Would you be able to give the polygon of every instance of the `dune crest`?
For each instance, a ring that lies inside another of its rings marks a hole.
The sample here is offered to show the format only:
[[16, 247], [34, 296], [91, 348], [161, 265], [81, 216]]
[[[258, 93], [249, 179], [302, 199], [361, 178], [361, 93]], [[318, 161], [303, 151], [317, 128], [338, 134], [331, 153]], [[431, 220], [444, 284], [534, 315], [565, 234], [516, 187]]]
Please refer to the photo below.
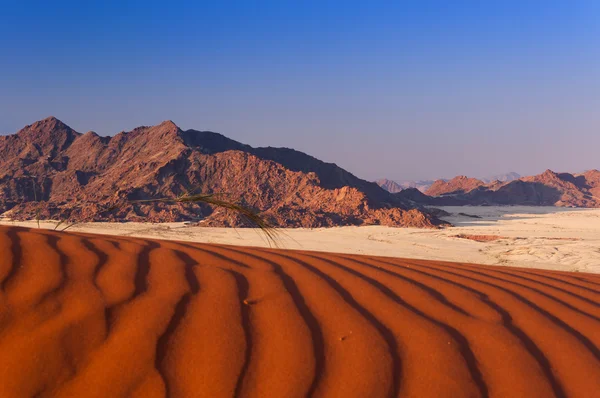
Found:
[[589, 397], [600, 390], [600, 277], [590, 274], [482, 266], [418, 260], [186, 243], [68, 233], [0, 226], [0, 396], [117, 397], [265, 397], [343, 396], [348, 397], [489, 397]]

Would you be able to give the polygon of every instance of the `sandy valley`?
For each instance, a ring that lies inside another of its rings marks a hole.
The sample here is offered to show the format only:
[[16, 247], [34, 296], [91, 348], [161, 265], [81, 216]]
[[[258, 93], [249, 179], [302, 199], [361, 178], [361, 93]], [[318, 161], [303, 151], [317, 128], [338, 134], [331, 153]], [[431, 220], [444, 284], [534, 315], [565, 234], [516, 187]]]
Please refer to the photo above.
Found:
[[[529, 207], [519, 206], [491, 207], [443, 207], [451, 216], [443, 218], [456, 226], [443, 229], [392, 228], [379, 226], [302, 229], [282, 229], [278, 244], [279, 248], [436, 260], [596, 273], [600, 273], [600, 209], [580, 209], [549, 207]], [[190, 226], [183, 223], [148, 224], [144, 223], [88, 223], [74, 225], [70, 231], [125, 236], [262, 247], [270, 246], [263, 235], [252, 229], [211, 228]], [[37, 226], [35, 222], [22, 222], [0, 221], [4, 225]], [[42, 228], [54, 228], [55, 222], [41, 222]], [[482, 237], [481, 241], [468, 239]]]

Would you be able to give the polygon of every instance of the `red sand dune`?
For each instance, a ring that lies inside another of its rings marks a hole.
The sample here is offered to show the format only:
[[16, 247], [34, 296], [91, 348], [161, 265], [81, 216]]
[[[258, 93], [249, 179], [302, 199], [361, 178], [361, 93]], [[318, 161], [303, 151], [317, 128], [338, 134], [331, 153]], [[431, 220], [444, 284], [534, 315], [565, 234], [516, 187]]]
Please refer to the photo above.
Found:
[[375, 257], [247, 248], [111, 237], [0, 227], [0, 397], [305, 397], [479, 397], [600, 397], [600, 276], [595, 275]]

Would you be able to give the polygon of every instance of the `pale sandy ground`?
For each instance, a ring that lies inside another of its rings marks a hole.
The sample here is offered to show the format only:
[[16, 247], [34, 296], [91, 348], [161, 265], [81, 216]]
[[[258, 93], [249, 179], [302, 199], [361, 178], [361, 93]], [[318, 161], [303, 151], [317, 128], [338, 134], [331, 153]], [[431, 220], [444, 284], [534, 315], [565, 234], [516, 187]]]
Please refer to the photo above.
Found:
[[[565, 208], [512, 206], [508, 207], [444, 207], [452, 216], [444, 218], [456, 226], [440, 230], [406, 229], [377, 226], [281, 230], [278, 246], [284, 248], [437, 260], [585, 272], [600, 273], [600, 209], [569, 209]], [[150, 224], [144, 223], [88, 223], [73, 226], [70, 231], [115, 235], [227, 244], [246, 246], [269, 246], [263, 235], [252, 229], [208, 228], [188, 226], [181, 223]], [[497, 235], [504, 238], [495, 241], [483, 243], [454, 237], [460, 234], [485, 235]], [[36, 221], [16, 222], [0, 220], [0, 224], [36, 227]], [[54, 228], [55, 222], [41, 222], [43, 228]], [[481, 216], [481, 218], [462, 216], [457, 213]]]

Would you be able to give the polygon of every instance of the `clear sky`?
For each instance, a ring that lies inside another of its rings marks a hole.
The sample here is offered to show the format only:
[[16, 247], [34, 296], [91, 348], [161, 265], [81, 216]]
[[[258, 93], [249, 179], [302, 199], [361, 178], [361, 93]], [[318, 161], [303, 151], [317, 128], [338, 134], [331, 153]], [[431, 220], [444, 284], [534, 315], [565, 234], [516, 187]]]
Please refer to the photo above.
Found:
[[363, 178], [415, 179], [467, 175], [482, 176], [510, 171], [533, 175], [547, 169], [573, 172], [600, 166], [600, 0], [383, 1], [260, 1], [57, 1], [0, 0], [0, 133], [10, 133], [52, 114], [82, 133], [91, 130], [107, 135], [172, 118], [182, 128], [213, 130], [254, 146], [288, 146], [337, 164]]

